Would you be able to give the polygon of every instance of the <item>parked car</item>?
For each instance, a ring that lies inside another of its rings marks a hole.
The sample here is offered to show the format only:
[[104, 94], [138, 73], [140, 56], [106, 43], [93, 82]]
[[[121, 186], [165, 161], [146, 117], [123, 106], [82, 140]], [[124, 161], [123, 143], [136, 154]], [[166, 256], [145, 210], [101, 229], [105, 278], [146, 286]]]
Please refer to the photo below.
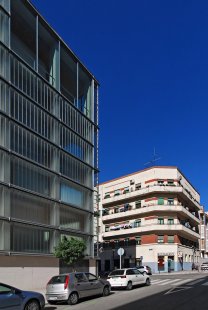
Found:
[[148, 266], [137, 266], [136, 268], [142, 273], [144, 274], [145, 273], [148, 275], [152, 275], [152, 271], [150, 267]]
[[43, 295], [39, 293], [30, 291], [24, 291], [6, 284], [2, 283], [0, 283], [0, 309], [5, 310], [5, 309], [24, 310], [39, 310], [44, 309], [45, 303], [45, 299]]
[[66, 274], [62, 274], [52, 277], [49, 281], [46, 288], [46, 298], [49, 304], [55, 304], [59, 301], [64, 301], [71, 305], [75, 305], [79, 300], [80, 298], [92, 296], [97, 295], [107, 296], [110, 294], [111, 288], [110, 284], [107, 280], [101, 279], [97, 277], [93, 274], [86, 272], [73, 272]]
[[208, 262], [205, 262], [201, 264], [201, 270], [204, 271], [206, 270], [207, 272], [208, 268]]
[[131, 290], [132, 289], [134, 285], [144, 284], [146, 285], [150, 285], [150, 279], [148, 275], [144, 274], [143, 274], [136, 268], [127, 268], [123, 269], [118, 269], [111, 272], [107, 278], [112, 288], [119, 287], [123, 287], [127, 289], [127, 290]]

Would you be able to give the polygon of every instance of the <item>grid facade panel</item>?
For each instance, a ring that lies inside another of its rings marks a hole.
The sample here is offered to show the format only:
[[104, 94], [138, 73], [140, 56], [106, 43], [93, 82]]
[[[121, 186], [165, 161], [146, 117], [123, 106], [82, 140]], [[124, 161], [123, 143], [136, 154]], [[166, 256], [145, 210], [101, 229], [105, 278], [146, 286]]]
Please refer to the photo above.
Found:
[[[0, 0], [0, 182], [0, 230], [1, 234], [0, 249], [12, 252], [18, 252], [41, 254], [52, 254], [55, 245], [62, 235], [73, 236], [84, 239], [87, 243], [87, 253], [92, 255], [93, 232], [91, 223], [93, 219], [94, 155], [95, 150], [94, 141], [94, 133], [97, 129], [97, 117], [94, 123], [94, 78], [71, 52], [49, 28], [35, 10], [31, 7], [29, 2], [12, 0], [10, 9], [10, 1]], [[69, 93], [73, 93], [73, 100], [71, 100]]]

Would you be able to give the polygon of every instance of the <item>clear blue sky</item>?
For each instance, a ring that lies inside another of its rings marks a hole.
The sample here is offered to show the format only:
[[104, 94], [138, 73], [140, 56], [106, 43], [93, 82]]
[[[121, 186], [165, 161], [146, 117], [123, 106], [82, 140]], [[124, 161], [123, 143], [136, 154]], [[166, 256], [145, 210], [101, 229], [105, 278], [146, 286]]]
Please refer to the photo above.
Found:
[[30, 0], [39, 11], [99, 81], [101, 85], [100, 90], [100, 182], [143, 169], [145, 163], [152, 159], [154, 146], [162, 159], [156, 163], [159, 165], [173, 165], [178, 167], [198, 190], [201, 195], [201, 201], [208, 210], [208, 155], [208, 49], [208, 1], [174, 0], [61, 0]]

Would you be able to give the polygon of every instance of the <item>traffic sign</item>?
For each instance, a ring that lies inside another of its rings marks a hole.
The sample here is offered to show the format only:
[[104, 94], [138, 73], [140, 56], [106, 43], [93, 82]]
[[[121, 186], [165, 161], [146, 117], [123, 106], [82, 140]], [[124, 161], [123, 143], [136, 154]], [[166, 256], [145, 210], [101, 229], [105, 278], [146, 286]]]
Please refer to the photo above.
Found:
[[123, 248], [119, 248], [117, 252], [119, 256], [122, 256], [124, 253], [124, 249]]

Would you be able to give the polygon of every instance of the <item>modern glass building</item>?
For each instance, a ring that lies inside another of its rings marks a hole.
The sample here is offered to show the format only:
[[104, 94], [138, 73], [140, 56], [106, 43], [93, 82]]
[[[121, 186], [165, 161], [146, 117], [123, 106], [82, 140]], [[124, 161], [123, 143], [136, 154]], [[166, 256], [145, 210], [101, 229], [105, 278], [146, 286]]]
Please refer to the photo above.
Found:
[[3, 256], [34, 257], [52, 257], [53, 248], [63, 235], [74, 236], [84, 239], [87, 244], [86, 256], [93, 256], [93, 194], [95, 176], [97, 172], [98, 102], [98, 83], [92, 75], [63, 41], [41, 16], [29, 1], [18, 0], [0, 0], [0, 255], [0, 268], [2, 267], [1, 260]]

